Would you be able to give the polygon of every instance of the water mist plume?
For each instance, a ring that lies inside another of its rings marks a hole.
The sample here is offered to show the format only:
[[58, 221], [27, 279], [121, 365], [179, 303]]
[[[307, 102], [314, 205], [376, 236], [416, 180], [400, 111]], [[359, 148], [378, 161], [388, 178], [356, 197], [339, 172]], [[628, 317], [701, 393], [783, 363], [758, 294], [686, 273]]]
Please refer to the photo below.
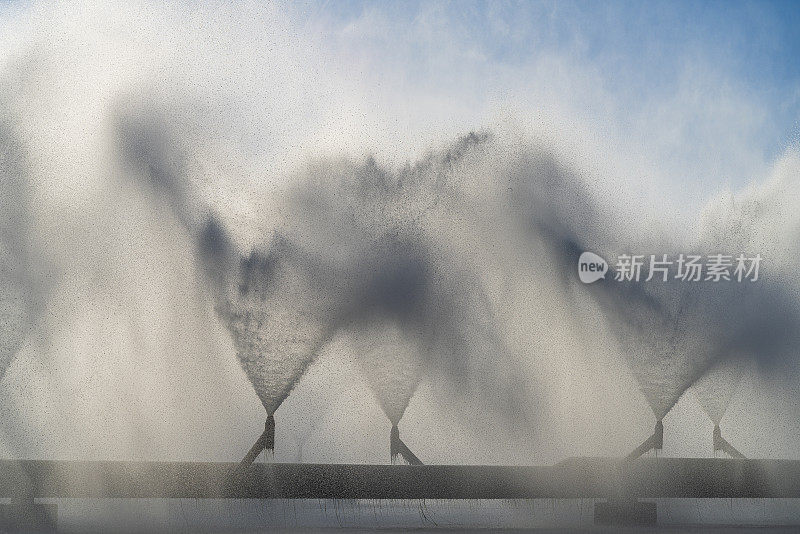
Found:
[[15, 136], [10, 122], [3, 119], [2, 109], [0, 109], [0, 194], [0, 286], [0, 381], [30, 331], [41, 303], [40, 294], [41, 288], [37, 283], [32, 262], [31, 223], [29, 208], [31, 189], [28, 176], [27, 163], [22, 145]]
[[703, 410], [709, 417], [715, 425], [719, 425], [728, 408], [734, 396], [739, 390], [748, 368], [748, 360], [730, 358], [719, 362], [711, 368], [692, 385], [691, 389]]
[[158, 201], [171, 208], [187, 228], [197, 244], [197, 252], [215, 301], [215, 310], [231, 334], [239, 360], [268, 414], [273, 415], [312, 360], [315, 353], [331, 335], [330, 318], [335, 313], [328, 309], [313, 269], [312, 260], [283, 238], [276, 236], [261, 249], [245, 253], [238, 251], [219, 220], [213, 215], [206, 215], [206, 207], [193, 204], [197, 200], [183, 164], [185, 155], [171, 141], [164, 124], [146, 112], [122, 118], [119, 129], [120, 145], [131, 167], [143, 176], [152, 187]]
[[[709, 162], [735, 152], [762, 162], [763, 155], [746, 134], [759, 110], [747, 97], [724, 103], [736, 118], [731, 122], [697, 100], [693, 75], [653, 120], [630, 125], [629, 95], [608, 95], [596, 68], [579, 57], [537, 54], [522, 77], [505, 65], [480, 64], [485, 56], [445, 45], [419, 70], [417, 32], [399, 36], [414, 52], [407, 64], [391, 53], [399, 41], [388, 30], [365, 65], [361, 53], [369, 16], [346, 28], [323, 13], [304, 26], [276, 4], [119, 3], [113, 10], [80, 1], [47, 5], [35, 3], [4, 12], [0, 72], [1, 216], [16, 223], [0, 225], [0, 375], [37, 317], [40, 283], [24, 279], [33, 261], [23, 253], [31, 236], [23, 221], [33, 219], [67, 277], [51, 310], [54, 345], [42, 370], [21, 358], [5, 378], [8, 412], [22, 406], [14, 431], [19, 450], [77, 456], [229, 458], [247, 445], [228, 439], [258, 407], [236, 365], [240, 363], [267, 413], [276, 412], [324, 348], [341, 335], [346, 372], [359, 371], [387, 419], [429, 437], [421, 458], [449, 459], [452, 435], [466, 436], [461, 456], [472, 462], [545, 462], [569, 454], [608, 454], [626, 445], [649, 414], [662, 418], [693, 383], [699, 391], [732, 361], [751, 361], [763, 388], [797, 364], [800, 173], [796, 150], [791, 147], [775, 166], [771, 180], [710, 202], [691, 240], [666, 228], [694, 228], [696, 222], [671, 203], [684, 174], [699, 199], [708, 193], [691, 161]], [[618, 254], [761, 253], [762, 281], [752, 285], [598, 282], [586, 287], [575, 276], [578, 254], [589, 249], [612, 263]], [[283, 403], [277, 426], [335, 411], [349, 427], [379, 425], [349, 400], [303, 411]], [[730, 397], [730, 380], [697, 397], [712, 417], [720, 420]], [[222, 398], [235, 408], [220, 408], [213, 426], [196, 415]], [[488, 94], [509, 95], [497, 117], [486, 104]], [[27, 178], [38, 187], [32, 214], [25, 214]], [[732, 136], [691, 135], [692, 141], [673, 139], [674, 132], [721, 131]], [[411, 73], [433, 77], [430, 84], [394, 83]], [[614, 128], [644, 138], [615, 145]], [[488, 83], [461, 83], [462, 65]], [[698, 155], [672, 156], [696, 140]], [[684, 126], [662, 132], [665, 115]], [[696, 87], [713, 90], [721, 80], [711, 77]], [[108, 446], [106, 427], [124, 443]], [[355, 459], [339, 447], [330, 459]], [[597, 106], [587, 113], [581, 93]], [[713, 129], [694, 128], [709, 118]], [[69, 453], [59, 442], [77, 443]]]
[[[729, 254], [745, 253], [749, 257], [758, 253], [777, 259], [763, 244], [742, 238], [747, 226], [758, 225], [759, 221], [731, 221], [720, 231], [719, 220], [710, 224], [717, 232], [704, 234], [694, 242], [683, 244], [645, 237], [626, 245], [617, 237], [625, 233], [621, 215], [610, 213], [591, 196], [574, 173], [553, 161], [546, 166], [527, 166], [532, 172], [522, 172], [513, 191], [518, 207], [519, 226], [529, 233], [532, 246], [541, 247], [542, 241], [556, 259], [562, 272], [570, 274], [572, 291], [590, 298], [600, 310], [657, 418], [661, 419], [691, 385], [719, 362], [737, 358], [741, 353], [768, 366], [784, 360], [800, 348], [797, 333], [800, 322], [797, 294], [782, 273], [769, 271], [780, 266], [767, 264], [766, 271], [757, 282], [689, 283], [672, 279], [665, 282], [618, 282], [607, 278], [588, 286], [579, 283], [574, 274], [580, 252], [590, 250], [612, 260], [619, 254], [667, 254], [674, 258], [679, 251], [706, 256], [724, 251]], [[784, 228], [766, 229], [766, 236], [780, 235]], [[647, 266], [642, 271], [642, 281], [648, 277]], [[749, 209], [754, 215], [764, 210]]]
[[422, 355], [425, 348], [421, 342], [403, 339], [404, 333], [390, 323], [380, 327], [368, 328], [353, 335], [353, 349], [359, 364], [359, 368], [376, 397], [382, 409], [392, 424], [397, 425], [402, 417], [423, 376], [425, 359]]
[[[318, 351], [338, 329], [351, 334], [366, 377], [391, 422], [398, 421], [423, 375], [441, 373], [452, 377], [469, 373], [474, 362], [494, 352], [503, 361], [512, 363], [500, 334], [503, 328], [478, 282], [486, 259], [463, 245], [461, 234], [448, 243], [454, 219], [493, 226], [513, 242], [522, 241], [530, 247], [530, 263], [541, 266], [539, 276], [553, 279], [552, 289], [566, 306], [583, 305], [570, 300], [576, 297], [598, 308], [655, 414], [660, 420], [683, 393], [710, 368], [728, 357], [733, 348], [766, 362], [796, 345], [790, 329], [798, 320], [797, 304], [781, 279], [766, 275], [750, 285], [734, 282], [692, 284], [671, 279], [666, 282], [616, 282], [609, 279], [584, 287], [574, 275], [579, 253], [589, 249], [611, 259], [621, 252], [675, 254], [677, 250], [706, 255], [734, 246], [735, 252], [757, 253], [752, 247], [707, 236], [684, 246], [640, 233], [624, 246], [621, 236], [629, 235], [624, 218], [594, 198], [583, 177], [544, 148], [487, 134], [473, 134], [447, 149], [398, 170], [383, 167], [371, 158], [360, 164], [342, 160], [312, 162], [293, 182], [283, 206], [283, 225], [261, 248], [247, 255], [237, 252], [225, 228], [207, 206], [194, 204], [190, 177], [181, 174], [181, 156], [160, 153], [165, 143], [141, 140], [160, 137], [139, 128], [137, 138], [126, 143], [181, 217], [199, 238], [202, 261], [216, 289], [218, 311], [233, 334], [242, 363], [268, 410], [275, 411]], [[471, 240], [468, 246], [475, 250], [487, 244]], [[500, 201], [484, 202], [493, 193]]]
[[792, 377], [800, 348], [800, 339], [797, 334], [799, 289], [794, 276], [800, 266], [797, 255], [800, 226], [796, 212], [796, 202], [800, 201], [800, 163], [796, 147], [790, 147], [773, 167], [771, 176], [766, 182], [753, 184], [737, 195], [723, 194], [710, 202], [703, 213], [700, 239], [716, 244], [718, 249], [736, 249], [761, 254], [767, 267], [761, 274], [763, 283], [740, 288], [737, 304], [752, 307], [747, 321], [734, 325], [736, 331], [729, 334], [738, 338], [725, 357], [713, 363], [705, 374], [692, 386], [698, 400], [715, 425], [719, 424], [744, 376], [755, 371], [765, 373], [775, 379], [781, 374]]
[[474, 146], [486, 142], [487, 136], [470, 135], [450, 149], [396, 172], [379, 167], [372, 159], [358, 165], [346, 162], [319, 162], [298, 180], [287, 196], [286, 222], [280, 232], [247, 255], [239, 252], [220, 220], [207, 206], [195, 204], [191, 178], [184, 174], [183, 156], [165, 140], [164, 128], [159, 129], [153, 119], [124, 118], [119, 129], [120, 144], [132, 166], [150, 182], [160, 202], [170, 207], [196, 237], [199, 257], [215, 294], [217, 311], [232, 334], [238, 357], [268, 412], [273, 414], [319, 351], [338, 330], [351, 337], [364, 374], [391, 422], [397, 424], [425, 370], [464, 375], [478, 350], [491, 351], [502, 359], [503, 346], [475, 274], [447, 254], [447, 247], [438, 247], [433, 222], [442, 212], [437, 199], [448, 191], [446, 179], [454, 163]]

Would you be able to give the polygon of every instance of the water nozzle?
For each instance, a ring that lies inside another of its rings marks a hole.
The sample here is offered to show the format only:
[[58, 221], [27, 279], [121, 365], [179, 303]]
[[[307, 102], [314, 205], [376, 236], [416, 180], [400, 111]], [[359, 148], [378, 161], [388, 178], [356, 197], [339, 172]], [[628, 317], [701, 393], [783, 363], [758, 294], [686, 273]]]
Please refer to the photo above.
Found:
[[721, 434], [721, 430], [718, 424], [715, 424], [713, 432], [713, 452], [722, 451], [733, 458], [744, 459], [746, 457], [728, 442]]
[[655, 426], [654, 430], [653, 439], [653, 449], [658, 450], [663, 450], [663, 424], [661, 420], [658, 420]]
[[400, 453], [400, 443], [399, 430], [396, 424], [392, 426], [390, 433], [390, 459], [392, 464], [396, 463], [397, 457]]
[[239, 468], [241, 469], [252, 464], [262, 451], [274, 452], [275, 432], [275, 422], [273, 414], [269, 414], [265, 422], [265, 427], [264, 431], [260, 436], [240, 463]]
[[273, 415], [269, 414], [267, 418], [265, 423], [264, 440], [264, 448], [269, 451], [274, 451], [275, 435], [275, 420]]
[[422, 465], [421, 461], [408, 447], [400, 438], [398, 426], [393, 424], [390, 433], [390, 457], [392, 464], [396, 463], [398, 455], [402, 457], [409, 465]]
[[721, 430], [718, 424], [715, 424], [713, 431], [713, 450], [715, 451], [722, 450], [722, 441], [723, 439], [721, 435]]
[[638, 458], [650, 450], [653, 450], [657, 451], [663, 449], [663, 424], [661, 420], [658, 420], [655, 425], [653, 434], [627, 456], [626, 459], [631, 460]]

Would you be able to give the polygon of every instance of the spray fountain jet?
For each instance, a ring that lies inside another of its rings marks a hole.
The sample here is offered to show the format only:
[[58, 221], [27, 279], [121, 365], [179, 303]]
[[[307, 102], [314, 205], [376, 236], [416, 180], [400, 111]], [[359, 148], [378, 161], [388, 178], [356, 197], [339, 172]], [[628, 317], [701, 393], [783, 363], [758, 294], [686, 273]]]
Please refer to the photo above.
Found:
[[241, 466], [250, 465], [262, 451], [274, 452], [275, 434], [275, 412], [301, 378], [321, 348], [328, 341], [330, 328], [326, 323], [324, 311], [319, 309], [320, 298], [315, 305], [304, 296], [319, 294], [306, 281], [303, 274], [302, 261], [285, 241], [276, 239], [266, 254], [254, 253], [240, 261], [236, 289], [227, 292], [217, 305], [217, 310], [232, 336], [239, 360], [267, 413], [264, 431], [241, 462]]
[[384, 322], [379, 324], [371, 325], [368, 329], [353, 333], [351, 338], [361, 373], [391, 425], [390, 438], [390, 462], [395, 464], [399, 455], [410, 465], [422, 465], [421, 461], [400, 438], [398, 425], [416, 390], [424, 372], [423, 345], [416, 340], [396, 322]]
[[[717, 426], [732, 393], [736, 388], [737, 355], [727, 354], [733, 346], [744, 357], [775, 361], [796, 350], [799, 314], [795, 298], [779, 277], [758, 279], [758, 284], [742, 283], [733, 278], [715, 283], [692, 284], [666, 275], [659, 283], [645, 283], [653, 274], [644, 265], [641, 278], [605, 277], [588, 284], [576, 284], [574, 272], [583, 253], [591, 251], [608, 261], [620, 253], [635, 254], [637, 250], [677, 254], [683, 249], [706, 255], [720, 250], [745, 251], [764, 241], [762, 232], [781, 219], [769, 213], [761, 195], [741, 201], [741, 206], [723, 207], [706, 215], [700, 240], [683, 244], [633, 233], [626, 241], [636, 243], [630, 251], [617, 236], [620, 228], [611, 210], [595, 202], [592, 194], [581, 185], [581, 180], [555, 162], [539, 165], [544, 172], [520, 173], [521, 180], [510, 189], [514, 194], [508, 201], [518, 209], [523, 226], [534, 238], [530, 242], [536, 246], [543, 245], [562, 267], [562, 273], [572, 273], [562, 286], [579, 295], [585, 294], [597, 305], [653, 412], [657, 423], [652, 435], [629, 454], [628, 458], [637, 458], [651, 449], [657, 451], [663, 447], [663, 418], [681, 396], [719, 361], [728, 369], [710, 383], [701, 402]], [[738, 458], [739, 454], [715, 430], [714, 447]]]
[[714, 424], [712, 447], [713, 452], [722, 451], [733, 458], [744, 458], [744, 456], [726, 440], [721, 436], [720, 423], [733, 399], [736, 392], [740, 389], [743, 378], [750, 368], [750, 362], [738, 355], [734, 355], [715, 364], [699, 379], [693, 384], [692, 389], [701, 407]]
[[[653, 434], [627, 455], [626, 460], [637, 459], [650, 450], [658, 451], [663, 449], [663, 418], [670, 410], [704, 367], [705, 363], [693, 355], [709, 353], [695, 337], [685, 335], [688, 321], [697, 314], [686, 313], [687, 309], [694, 312], [693, 294], [685, 290], [676, 300], [675, 295], [680, 289], [672, 279], [662, 284], [640, 284], [637, 279], [607, 277], [577, 287], [598, 305], [617, 342], [640, 389], [656, 418]], [[618, 247], [611, 238], [595, 229], [608, 227], [610, 217], [605, 216], [586, 191], [581, 188], [577, 179], [571, 181], [565, 173], [557, 190], [564, 190], [565, 205], [575, 207], [567, 214], [556, 214], [555, 221], [533, 219], [532, 227], [551, 252], [563, 266], [563, 272], [574, 272], [584, 251], [601, 251], [601, 257], [613, 257], [612, 251]], [[594, 221], [593, 228], [586, 228], [586, 221]], [[572, 212], [583, 214], [579, 219]], [[575, 282], [571, 278], [564, 285]], [[546, 195], [552, 199], [556, 194]], [[542, 194], [534, 191], [533, 196]], [[547, 205], [543, 199], [540, 204]]]

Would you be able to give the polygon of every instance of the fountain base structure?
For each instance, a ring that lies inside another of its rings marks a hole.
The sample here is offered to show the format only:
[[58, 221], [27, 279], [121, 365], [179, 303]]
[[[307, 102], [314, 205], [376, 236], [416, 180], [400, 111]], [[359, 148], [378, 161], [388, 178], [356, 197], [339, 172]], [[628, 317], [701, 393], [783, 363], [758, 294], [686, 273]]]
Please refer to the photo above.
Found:
[[401, 456], [409, 465], [423, 465], [422, 461], [413, 453], [399, 437], [399, 430], [397, 425], [393, 425], [390, 434], [390, 458], [392, 463], [396, 462], [398, 456]]
[[722, 451], [727, 454], [732, 458], [743, 459], [747, 458], [743, 454], [730, 444], [721, 434], [721, 430], [718, 424], [715, 424], [713, 432], [713, 452]]
[[240, 468], [243, 468], [252, 464], [262, 451], [273, 452], [274, 450], [275, 434], [275, 422], [273, 414], [269, 414], [265, 423], [265, 430], [257, 440], [240, 463]]
[[657, 420], [653, 434], [627, 456], [626, 459], [631, 460], [638, 458], [650, 450], [657, 451], [663, 449], [663, 424], [661, 420]]

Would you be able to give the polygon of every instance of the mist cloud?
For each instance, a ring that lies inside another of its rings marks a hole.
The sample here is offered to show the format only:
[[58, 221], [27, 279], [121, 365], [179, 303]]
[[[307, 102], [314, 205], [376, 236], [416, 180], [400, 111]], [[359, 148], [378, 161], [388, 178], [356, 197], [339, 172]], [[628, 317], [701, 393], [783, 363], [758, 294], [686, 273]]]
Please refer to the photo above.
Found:
[[[325, 349], [356, 362], [341, 369], [359, 370], [389, 420], [418, 424], [448, 415], [462, 428], [468, 459], [493, 429], [526, 445], [526, 452], [507, 452], [512, 460], [548, 459], [583, 446], [609, 452], [629, 443], [648, 416], [622, 361], [637, 382], [656, 417], [663, 417], [688, 387], [731, 362], [749, 359], [764, 379], [796, 363], [796, 234], [797, 166], [793, 148], [775, 165], [774, 178], [712, 201], [701, 218], [702, 193], [686, 208], [670, 180], [707, 170], [704, 162], [682, 166], [672, 156], [681, 129], [696, 122], [695, 109], [709, 109], [711, 116], [700, 146], [736, 156], [752, 172], [767, 168], [746, 126], [740, 137], [729, 124], [758, 125], [763, 105], [732, 88], [720, 108], [704, 106], [714, 94], [693, 95], [692, 88], [719, 85], [691, 71], [674, 97], [641, 104], [672, 120], [670, 129], [634, 113], [636, 140], [627, 142], [614, 131], [629, 131], [613, 110], [626, 109], [604, 84], [602, 73], [568, 50], [540, 54], [511, 69], [459, 45], [458, 32], [415, 27], [401, 35], [377, 30], [374, 43], [388, 37], [397, 55], [386, 57], [387, 46], [363, 47], [369, 12], [340, 28], [322, 15], [303, 28], [277, 6], [138, 5], [111, 15], [80, 2], [57, 7], [34, 5], [13, 16], [4, 35], [3, 105], [3, 187], [34, 188], [34, 214], [17, 211], [27, 203], [0, 199], [0, 213], [20, 223], [2, 227], [3, 265], [26, 265], [14, 243], [37, 241], [59, 273], [48, 331], [57, 346], [43, 355], [25, 353], [18, 373], [3, 382], [21, 427], [11, 439], [23, 451], [40, 435], [66, 435], [99, 416], [92, 438], [106, 455], [164, 455], [185, 434], [209, 438], [199, 455], [237, 454], [243, 443], [226, 444], [233, 432], [249, 443], [248, 424], [263, 411], [246, 411], [252, 396], [234, 370], [240, 363], [267, 411], [275, 412]], [[762, 253], [763, 281], [753, 286], [595, 283], [590, 288], [576, 282], [575, 265], [583, 249], [612, 260], [617, 253]], [[428, 86], [413, 83], [407, 51], [415, 41], [437, 51], [423, 67]], [[209, 431], [186, 406], [212, 407], [225, 391], [231, 404]], [[731, 386], [704, 402], [712, 418], [721, 418]], [[131, 450], [102, 446], [108, 435], [131, 435]], [[49, 425], [67, 406], [78, 406], [75, 424]], [[431, 450], [451, 441], [428, 429]], [[420, 21], [438, 29], [442, 20], [431, 13]], [[23, 334], [4, 335], [10, 346], [19, 347]], [[8, 319], [15, 334], [30, 320]], [[353, 383], [331, 375], [331, 388]], [[732, 108], [746, 110], [740, 122], [729, 115]], [[605, 110], [590, 121], [584, 109]], [[578, 433], [597, 437], [577, 444]], [[2, 290], [26, 288], [16, 281]]]

